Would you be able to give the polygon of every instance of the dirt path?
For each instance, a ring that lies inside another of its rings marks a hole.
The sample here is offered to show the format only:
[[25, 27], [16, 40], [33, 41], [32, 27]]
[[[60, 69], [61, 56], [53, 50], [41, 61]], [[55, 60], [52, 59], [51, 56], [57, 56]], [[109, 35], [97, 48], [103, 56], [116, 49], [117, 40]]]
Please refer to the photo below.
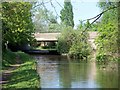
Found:
[[8, 68], [6, 68], [6, 69], [2, 71], [2, 78], [0, 80], [0, 84], [4, 84], [8, 83], [14, 70], [18, 68], [21, 64], [21, 61], [19, 56], [16, 56], [16, 64], [12, 65]]

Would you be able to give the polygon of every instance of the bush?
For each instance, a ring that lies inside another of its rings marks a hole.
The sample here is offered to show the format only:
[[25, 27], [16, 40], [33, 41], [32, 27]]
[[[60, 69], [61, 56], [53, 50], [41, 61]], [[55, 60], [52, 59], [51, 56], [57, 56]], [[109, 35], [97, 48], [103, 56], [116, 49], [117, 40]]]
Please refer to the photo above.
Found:
[[75, 40], [76, 33], [75, 32], [72, 28], [73, 27], [66, 27], [61, 33], [61, 34], [58, 38], [57, 48], [58, 52], [63, 53], [68, 53], [70, 48]]
[[98, 61], [102, 61], [107, 60], [107, 55], [104, 53], [97, 53], [96, 58]]
[[66, 53], [67, 54], [72, 58], [79, 58], [83, 59], [88, 57], [86, 56], [88, 56], [90, 52], [88, 51], [90, 51], [89, 48], [90, 50], [87, 38], [87, 32], [82, 33], [84, 34], [80, 33], [83, 31], [81, 30], [74, 30], [70, 27], [66, 27], [61, 34], [58, 39], [57, 48], [58, 52], [62, 53]]
[[77, 58], [81, 59], [85, 59], [83, 58], [87, 59], [87, 57], [90, 53], [89, 46], [87, 44], [80, 42], [73, 44], [70, 49], [69, 54], [70, 58], [71, 57], [79, 59]]

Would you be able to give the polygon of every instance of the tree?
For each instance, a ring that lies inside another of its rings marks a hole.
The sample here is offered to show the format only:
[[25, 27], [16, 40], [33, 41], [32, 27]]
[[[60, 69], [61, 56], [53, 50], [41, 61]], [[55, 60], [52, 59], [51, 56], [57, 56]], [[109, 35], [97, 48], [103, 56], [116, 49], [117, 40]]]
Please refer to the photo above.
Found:
[[49, 11], [45, 8], [39, 7], [39, 9], [38, 7], [34, 13], [33, 20], [33, 22], [35, 26], [35, 32], [60, 32], [61, 28], [60, 30], [60, 25], [58, 23], [56, 18], [53, 14], [53, 12]]
[[120, 33], [120, 11], [119, 13], [120, 7], [120, 0], [117, 5], [119, 6], [117, 11], [118, 13], [118, 36], [117, 34], [118, 40], [117, 39], [118, 47], [118, 53], [120, 59], [120, 46], [119, 48], [120, 44], [120, 35], [119, 37]]
[[72, 4], [71, 6], [71, 1], [69, 0], [69, 3], [68, 0], [67, 1], [65, 0], [64, 3], [64, 7], [61, 11], [60, 14], [61, 12], [61, 16], [60, 17], [62, 22], [67, 26], [75, 27], [74, 26], [73, 13]]
[[[38, 7], [34, 13], [33, 19], [33, 23], [35, 27], [35, 32], [44, 32], [48, 31], [49, 20], [49, 16], [47, 16], [52, 14], [46, 9], [44, 9], [40, 7], [39, 8]], [[49, 13], [49, 14], [48, 15], [48, 13]]]
[[[97, 59], [100, 60], [109, 60], [113, 59], [112, 60], [116, 58], [116, 54], [118, 49], [117, 46], [117, 35], [118, 31], [117, 28], [118, 30], [117, 26], [118, 28], [117, 19], [117, 8], [113, 8], [115, 9], [112, 9], [104, 13], [100, 21], [100, 25], [99, 23], [98, 28], [99, 35], [97, 39], [96, 38], [97, 50]], [[99, 2], [99, 8], [100, 6], [101, 10], [105, 10], [111, 7], [116, 6], [116, 3], [115, 2], [111, 2], [105, 3], [107, 2]], [[111, 4], [107, 4], [109, 3], [110, 3]]]
[[88, 19], [84, 24], [83, 21], [80, 20], [80, 24], [76, 27], [80, 30], [85, 30], [87, 28], [88, 31], [96, 31], [92, 29], [94, 28], [91, 27], [95, 27], [95, 24], [93, 24], [91, 25]]
[[2, 5], [2, 31], [3, 35], [2, 33], [3, 37], [2, 39], [3, 43], [3, 45], [4, 47], [6, 43], [9, 43], [13, 45], [20, 45], [28, 43], [31, 43], [34, 39], [33, 35], [34, 31], [34, 28], [31, 17], [32, 16], [31, 12], [32, 4], [28, 2], [3, 2]]
[[90, 47], [89, 49], [88, 39], [86, 38], [88, 35], [86, 31], [84, 34], [80, 34], [82, 33], [82, 30], [73, 30], [73, 28], [71, 27], [65, 27], [63, 31], [62, 31], [60, 36], [58, 38], [57, 48], [58, 52], [60, 52], [62, 54], [67, 54], [72, 58], [77, 58], [82, 59], [87, 58], [87, 57], [90, 53]]
[[58, 38], [57, 48], [58, 52], [63, 53], [68, 53], [70, 48], [73, 43], [75, 39], [76, 33], [75, 35], [75, 30], [72, 29], [72, 27], [65, 27], [61, 33], [61, 34]]

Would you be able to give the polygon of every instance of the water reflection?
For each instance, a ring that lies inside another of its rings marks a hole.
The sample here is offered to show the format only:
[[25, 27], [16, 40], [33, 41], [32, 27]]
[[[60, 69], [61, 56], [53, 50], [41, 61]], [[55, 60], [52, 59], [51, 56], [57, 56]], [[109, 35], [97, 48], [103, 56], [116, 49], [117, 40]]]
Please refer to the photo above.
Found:
[[97, 71], [96, 80], [99, 85], [101, 85], [101, 87], [108, 88], [106, 87], [111, 88], [117, 88], [118, 86], [119, 79], [118, 78], [118, 66], [117, 62], [111, 62], [107, 63], [99, 63], [95, 64], [97, 65]]
[[[76, 60], [68, 60], [67, 57], [55, 56], [46, 56], [42, 55], [44, 56], [35, 56], [36, 59], [38, 64], [37, 69], [38, 72], [40, 76], [41, 86], [43, 88], [117, 88], [118, 86], [118, 72], [115, 67], [114, 70], [112, 69], [105, 70], [100, 68], [101, 65], [94, 62], [87, 62]], [[118, 66], [116, 65], [114, 64], [114, 66]]]

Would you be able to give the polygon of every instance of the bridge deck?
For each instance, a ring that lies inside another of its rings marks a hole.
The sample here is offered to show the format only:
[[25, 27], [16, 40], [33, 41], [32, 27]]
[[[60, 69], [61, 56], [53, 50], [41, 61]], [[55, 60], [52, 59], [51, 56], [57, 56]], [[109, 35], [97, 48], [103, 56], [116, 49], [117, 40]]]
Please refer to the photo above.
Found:
[[[58, 40], [58, 35], [59, 37], [60, 33], [37, 33], [36, 32], [35, 37], [38, 42], [43, 42], [41, 41], [46, 42], [52, 41], [55, 42]], [[97, 32], [88, 32], [89, 34], [89, 40], [93, 39], [97, 36]]]
[[38, 42], [40, 42], [45, 41], [43, 42], [55, 41], [55, 43], [58, 39], [58, 35], [59, 37], [60, 33], [37, 33], [36, 35], [35, 33], [35, 37]]

